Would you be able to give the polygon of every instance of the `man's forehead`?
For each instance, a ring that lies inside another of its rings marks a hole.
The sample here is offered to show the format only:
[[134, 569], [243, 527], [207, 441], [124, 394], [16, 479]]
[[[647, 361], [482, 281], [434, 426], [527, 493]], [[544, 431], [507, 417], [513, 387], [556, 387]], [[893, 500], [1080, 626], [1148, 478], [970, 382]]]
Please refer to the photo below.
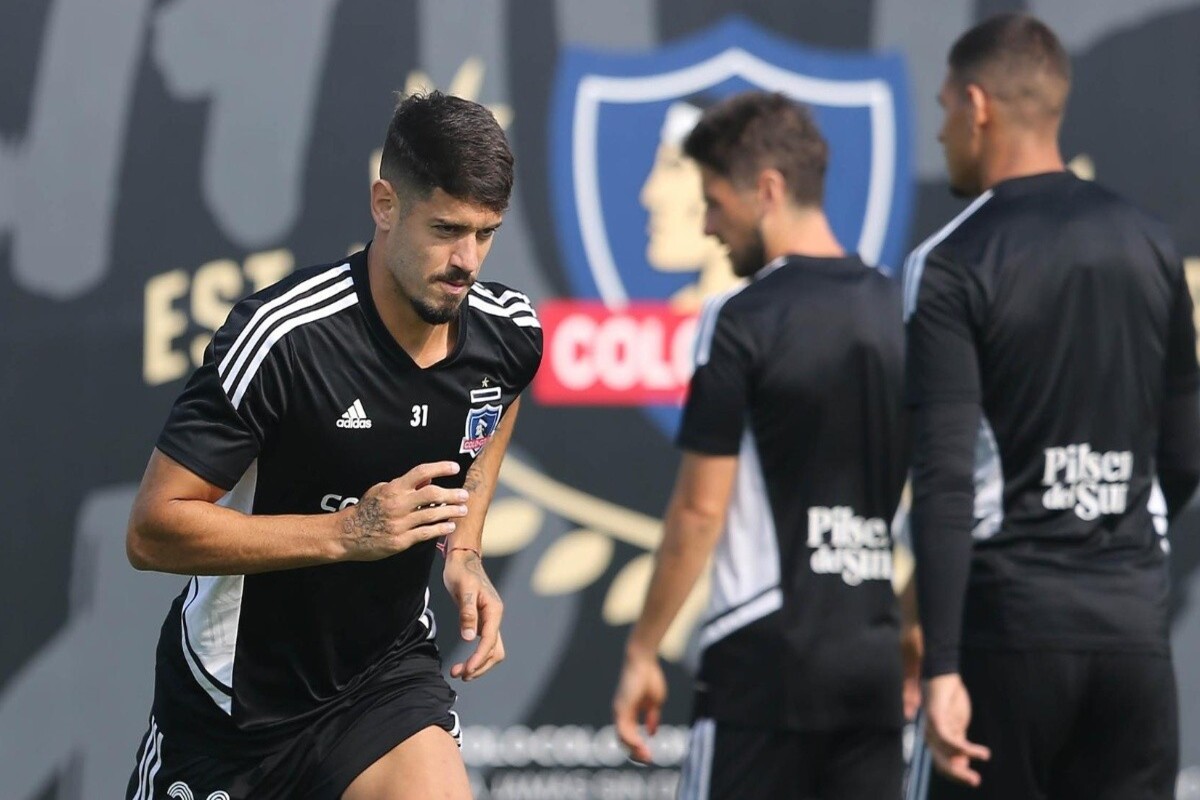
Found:
[[701, 165], [700, 171], [703, 190], [707, 193], [716, 192], [733, 188], [732, 183], [727, 177], [721, 175], [707, 165]]
[[503, 214], [479, 203], [454, 197], [440, 188], [436, 188], [426, 197], [417, 199], [414, 208], [417, 212], [427, 216], [480, 228], [494, 227], [502, 222]]

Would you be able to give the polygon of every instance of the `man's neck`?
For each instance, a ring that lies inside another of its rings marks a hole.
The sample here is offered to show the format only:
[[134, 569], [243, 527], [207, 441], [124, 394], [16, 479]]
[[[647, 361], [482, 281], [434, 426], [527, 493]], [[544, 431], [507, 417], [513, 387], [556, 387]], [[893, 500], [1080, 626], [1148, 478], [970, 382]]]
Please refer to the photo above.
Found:
[[768, 263], [781, 256], [795, 255], [819, 258], [835, 258], [845, 256], [846, 252], [836, 238], [822, 209], [806, 208], [781, 210], [774, 218], [763, 221], [763, 234], [764, 254]]
[[445, 324], [429, 324], [418, 315], [410, 300], [403, 294], [398, 284], [382, 259], [382, 255], [372, 248], [368, 252], [368, 274], [372, 299], [377, 312], [386, 329], [397, 343], [419, 367], [425, 368], [445, 359], [453, 350], [457, 337], [459, 323], [457, 319]]
[[992, 156], [983, 162], [981, 186], [985, 191], [1005, 180], [1045, 173], [1064, 171], [1066, 167], [1061, 155], [1056, 138], [1041, 134], [1028, 133], [1012, 136], [994, 148]]

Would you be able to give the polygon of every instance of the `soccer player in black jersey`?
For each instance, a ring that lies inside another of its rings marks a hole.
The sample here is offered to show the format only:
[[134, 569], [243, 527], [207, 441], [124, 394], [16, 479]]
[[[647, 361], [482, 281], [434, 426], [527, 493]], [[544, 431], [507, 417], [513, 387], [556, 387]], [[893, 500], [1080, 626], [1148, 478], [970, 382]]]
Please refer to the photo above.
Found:
[[698, 325], [696, 363], [677, 443], [684, 450], [645, 607], [631, 633], [613, 707], [618, 734], [637, 760], [652, 756], [637, 727], [640, 718], [653, 733], [667, 689], [656, 649], [712, 553], [713, 579], [709, 612], [698, 632], [702, 652], [695, 697], [693, 733], [678, 795], [685, 800], [716, 798], [889, 798], [900, 793], [902, 704], [898, 609], [893, 591], [890, 522], [897, 507], [907, 468], [903, 398], [903, 332], [898, 283], [842, 249], [821, 209], [828, 148], [806, 108], [780, 95], [752, 91], [709, 108], [685, 141], [685, 153], [700, 164], [707, 209], [706, 230], [727, 245], [735, 273], [749, 280], [744, 287], [708, 302]]
[[1191, 301], [1178, 254], [1164, 225], [1110, 192], [1065, 170], [1057, 140], [1069, 89], [1069, 58], [1051, 30], [1031, 16], [1010, 14], [988, 19], [955, 42], [940, 97], [945, 116], [941, 134], [952, 189], [975, 199], [962, 213], [913, 252], [906, 265], [905, 302], [908, 319], [908, 393], [914, 416], [913, 526], [919, 608], [925, 636], [927, 742], [939, 775], [917, 762], [909, 796], [943, 798], [1163, 798], [1173, 798], [1178, 756], [1176, 699], [1168, 636], [1165, 519], [1185, 505], [1200, 478], [1200, 397]]
[[128, 798], [396, 800], [470, 797], [470, 788], [459, 750], [455, 695], [441, 675], [427, 585], [439, 541], [445, 551], [444, 584], [460, 609], [460, 630], [478, 649], [449, 673], [469, 682], [505, 658], [499, 630], [503, 605], [480, 564], [481, 529], [523, 391], [540, 365], [541, 328], [526, 296], [478, 276], [510, 197], [514, 163], [502, 130], [483, 106], [436, 92], [404, 99], [393, 114], [369, 202], [376, 232], [367, 249], [343, 260], [302, 270], [236, 304], [174, 407], [156, 445], [132, 511], [126, 547], [134, 567], [192, 576], [166, 616], [158, 647], [153, 710], [128, 789]]

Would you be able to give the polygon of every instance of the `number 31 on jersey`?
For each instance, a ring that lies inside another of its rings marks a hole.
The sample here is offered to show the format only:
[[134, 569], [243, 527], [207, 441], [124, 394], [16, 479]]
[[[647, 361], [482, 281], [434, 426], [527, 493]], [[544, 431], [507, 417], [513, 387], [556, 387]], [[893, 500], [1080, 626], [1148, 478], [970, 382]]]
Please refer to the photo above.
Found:
[[411, 427], [423, 427], [427, 426], [428, 418], [428, 404], [417, 404], [412, 406], [412, 417], [410, 421]]

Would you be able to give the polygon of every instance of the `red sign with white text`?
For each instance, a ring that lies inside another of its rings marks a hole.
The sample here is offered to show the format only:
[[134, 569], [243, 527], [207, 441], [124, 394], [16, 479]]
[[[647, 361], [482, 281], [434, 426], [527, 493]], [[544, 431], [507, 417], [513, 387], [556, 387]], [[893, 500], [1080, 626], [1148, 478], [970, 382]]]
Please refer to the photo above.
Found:
[[536, 400], [545, 405], [612, 405], [629, 406], [682, 404], [694, 366], [693, 353], [697, 315], [674, 310], [666, 303], [634, 303], [620, 309], [610, 309], [601, 302], [553, 301], [539, 305], [538, 312], [544, 332], [543, 362], [532, 388]]

